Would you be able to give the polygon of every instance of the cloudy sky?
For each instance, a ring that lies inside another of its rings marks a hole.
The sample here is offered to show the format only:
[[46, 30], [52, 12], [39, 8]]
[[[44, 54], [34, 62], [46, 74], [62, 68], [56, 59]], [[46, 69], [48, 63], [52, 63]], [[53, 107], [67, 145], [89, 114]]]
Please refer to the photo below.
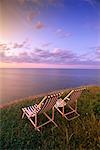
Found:
[[72, 68], [100, 68], [100, 0], [0, 0], [0, 67], [13, 68]]

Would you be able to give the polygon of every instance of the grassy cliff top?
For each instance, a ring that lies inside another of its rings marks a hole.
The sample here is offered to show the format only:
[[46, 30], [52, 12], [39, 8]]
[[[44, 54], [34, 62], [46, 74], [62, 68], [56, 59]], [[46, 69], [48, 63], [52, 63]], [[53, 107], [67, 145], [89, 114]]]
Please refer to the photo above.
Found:
[[[39, 102], [42, 98], [42, 97], [31, 99], [30, 100], [26, 99], [18, 103], [13, 104], [0, 110], [0, 128], [1, 126], [0, 133], [0, 138], [1, 140], [0, 145], [0, 149], [15, 150], [65, 150], [69, 149], [74, 150], [99, 150], [100, 148], [99, 141], [100, 143], [100, 138], [99, 134], [100, 124], [100, 87], [99, 87], [93, 86], [95, 87], [88, 87], [81, 95], [78, 101], [78, 111], [80, 115], [79, 117], [71, 121], [68, 121], [64, 118], [56, 111], [55, 114], [55, 122], [58, 124], [59, 128], [55, 128], [53, 124], [51, 123], [45, 126], [41, 129], [41, 132], [35, 131], [34, 128], [27, 118], [21, 119], [22, 113], [22, 112], [21, 108], [27, 106], [32, 105], [36, 102]], [[40, 119], [45, 120], [45, 118], [43, 115], [39, 115]], [[66, 91], [64, 91], [63, 97], [68, 93], [67, 89]]]

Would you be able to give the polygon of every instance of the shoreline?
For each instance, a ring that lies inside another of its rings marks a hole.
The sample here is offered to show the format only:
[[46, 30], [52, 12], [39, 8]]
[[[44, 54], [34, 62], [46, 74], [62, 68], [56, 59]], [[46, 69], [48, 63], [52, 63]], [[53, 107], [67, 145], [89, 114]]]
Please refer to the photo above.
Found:
[[13, 105], [24, 101], [27, 100], [25, 99], [30, 100], [42, 97], [42, 96], [49, 95], [53, 93], [63, 92], [75, 89], [83, 88], [87, 88], [95, 86], [99, 87], [97, 86], [99, 85], [87, 85], [85, 86], [86, 85], [82, 86], [70, 88], [61, 89], [52, 91], [53, 92], [48, 92], [34, 95], [32, 96], [28, 96], [24, 98], [16, 99], [11, 101], [4, 104], [0, 104], [0, 109], [7, 107], [10, 107], [8, 106]]

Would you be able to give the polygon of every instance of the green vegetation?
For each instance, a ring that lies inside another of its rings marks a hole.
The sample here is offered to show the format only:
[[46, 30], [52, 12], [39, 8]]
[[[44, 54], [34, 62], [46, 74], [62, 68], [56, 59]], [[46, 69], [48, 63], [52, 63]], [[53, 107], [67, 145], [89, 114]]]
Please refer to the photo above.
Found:
[[32, 100], [25, 100], [22, 102], [8, 106], [8, 107], [1, 109], [0, 113], [0, 125], [1, 129], [0, 134], [1, 141], [0, 144], [1, 150], [68, 150], [99, 150], [100, 148], [100, 118], [100, 87], [89, 87], [88, 89], [84, 91], [78, 101], [78, 112], [80, 113], [80, 117], [77, 118], [71, 121], [68, 121], [61, 116], [57, 111], [55, 114], [55, 121], [59, 126], [59, 128], [55, 128], [53, 124], [51, 123], [41, 129], [41, 132], [35, 131], [32, 125], [27, 118], [21, 119], [22, 112], [20, 108], [25, 107], [34, 104], [35, 101], [39, 101], [37, 97], [34, 101]]

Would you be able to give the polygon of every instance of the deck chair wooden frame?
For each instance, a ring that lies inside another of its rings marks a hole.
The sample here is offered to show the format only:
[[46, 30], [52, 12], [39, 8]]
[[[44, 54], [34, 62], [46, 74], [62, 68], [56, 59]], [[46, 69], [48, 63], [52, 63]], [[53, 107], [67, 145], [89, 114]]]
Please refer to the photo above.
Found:
[[[59, 98], [55, 105], [55, 107], [61, 115], [67, 119], [68, 121], [69, 119], [69, 121], [74, 119], [78, 117], [79, 115], [79, 113], [77, 111], [77, 101], [81, 94], [84, 89], [78, 89], [74, 90], [71, 90], [67, 96], [63, 99], [60, 98], [60, 100]], [[67, 112], [65, 112], [66, 106], [68, 107], [69, 111]], [[58, 105], [57, 103], [58, 101]]]
[[[57, 125], [54, 121], [54, 106], [57, 100], [61, 95], [61, 93], [56, 93], [58, 94], [54, 94], [46, 96], [45, 96], [39, 104], [35, 104], [34, 106], [30, 106], [25, 108], [22, 108], [23, 113], [22, 117], [23, 119], [24, 115], [26, 115], [28, 119], [32, 124], [35, 128], [35, 130], [40, 131], [40, 128], [45, 125], [51, 122], [57, 127]], [[48, 120], [48, 121], [45, 122], [40, 125], [39, 125], [38, 121], [38, 117], [40, 114], [44, 114]], [[51, 108], [52, 110], [52, 117], [50, 117], [47, 113]]]

